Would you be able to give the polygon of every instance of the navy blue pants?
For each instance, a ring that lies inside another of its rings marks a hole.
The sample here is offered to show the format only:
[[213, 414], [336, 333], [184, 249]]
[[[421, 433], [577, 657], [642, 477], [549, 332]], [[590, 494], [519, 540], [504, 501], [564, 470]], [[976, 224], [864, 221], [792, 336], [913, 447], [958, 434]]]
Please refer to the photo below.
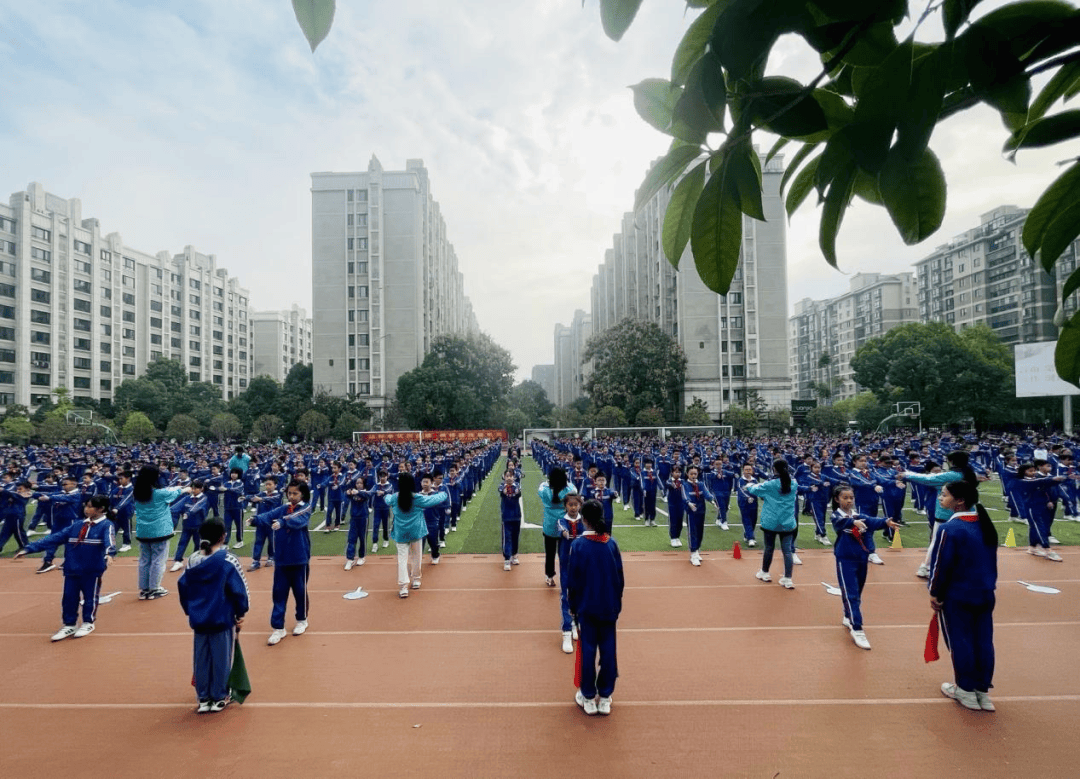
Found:
[[224, 523], [226, 531], [225, 541], [227, 545], [231, 543], [233, 526], [235, 525], [236, 542], [242, 541], [243, 537], [243, 513], [241, 508], [234, 509], [225, 509], [224, 518]]
[[987, 692], [991, 689], [995, 663], [995, 654], [993, 642], [993, 613], [996, 598], [991, 594], [988, 602], [980, 604], [959, 603], [946, 599], [938, 617], [942, 635], [951, 654], [956, 684], [961, 690]]
[[521, 520], [505, 521], [502, 522], [503, 529], [502, 538], [502, 549], [504, 560], [508, 561], [518, 554]]
[[[581, 660], [581, 693], [587, 700], [596, 697], [611, 697], [618, 674], [616, 650], [616, 622], [596, 620], [586, 617], [579, 617], [579, 648]], [[599, 654], [599, 669], [597, 669], [597, 654]]]
[[228, 698], [228, 680], [232, 666], [235, 643], [235, 630], [230, 628], [225, 630], [209, 633], [195, 633], [194, 638], [193, 665], [195, 690], [199, 701], [220, 701]]
[[16, 543], [17, 549], [23, 548], [28, 542], [25, 530], [23, 526], [23, 517], [16, 515], [8, 515], [3, 518], [0, 528], [0, 551], [2, 551], [7, 542], [10, 538], [14, 537]]
[[731, 493], [716, 493], [715, 500], [718, 511], [718, 519], [723, 522], [727, 523], [727, 518]]
[[364, 559], [366, 551], [366, 536], [368, 520], [368, 514], [365, 510], [353, 515], [349, 528], [345, 554], [346, 560], [352, 560], [356, 555], [357, 546], [359, 545], [359, 557]]
[[307, 620], [308, 607], [307, 583], [310, 569], [307, 563], [297, 565], [279, 565], [274, 568], [274, 575], [272, 589], [272, 600], [271, 627], [275, 629], [283, 629], [285, 625], [285, 615], [288, 596], [291, 590], [295, 603], [295, 614], [297, 622]]
[[630, 493], [633, 509], [635, 519], [639, 519], [642, 517], [644, 506], [643, 493], [639, 485], [631, 483]]
[[688, 531], [690, 551], [694, 552], [698, 551], [702, 543], [705, 520], [705, 508], [702, 504], [697, 512], [687, 512], [686, 521]]
[[748, 541], [753, 539], [757, 523], [757, 502], [745, 506], [739, 505], [741, 520], [744, 530], [744, 539]]
[[684, 513], [685, 512], [684, 505], [680, 502], [672, 503], [668, 502], [669, 524], [669, 537], [672, 539], [679, 538], [682, 532]]
[[258, 524], [255, 529], [255, 539], [253, 544], [252, 555], [255, 562], [260, 562], [264, 542], [267, 546], [267, 555], [269, 560], [274, 560], [274, 543], [273, 532]]
[[388, 539], [390, 519], [389, 518], [389, 508], [382, 509], [376, 508], [373, 512], [372, 539], [373, 543], [378, 543], [380, 526], [382, 527], [382, 535], [384, 541]]
[[343, 501], [331, 498], [328, 503], [328, 507], [325, 519], [325, 528], [340, 526], [342, 519], [342, 515]]
[[200, 537], [198, 528], [193, 528], [183, 527], [175, 554], [174, 561], [180, 562], [184, 556], [188, 542], [191, 541], [193, 545], [193, 552], [198, 550], [200, 542]]
[[65, 576], [62, 600], [62, 621], [65, 626], [76, 626], [79, 610], [79, 601], [81, 596], [83, 601], [82, 608], [82, 617], [84, 623], [94, 623], [102, 577], [97, 575], [84, 575], [80, 576]]
[[425, 520], [427, 524], [427, 535], [424, 540], [425, 540], [430, 550], [432, 560], [436, 560], [440, 557], [439, 538], [439, 524], [438, 520]]
[[644, 519], [646, 520], [655, 521], [657, 512], [656, 509], [656, 505], [657, 495], [655, 491], [645, 491], [643, 498], [643, 503]]
[[815, 535], [820, 536], [827, 536], [825, 518], [828, 504], [816, 501], [805, 501], [810, 508], [810, 512], [813, 518], [815, 527]]
[[115, 521], [116, 529], [120, 532], [123, 544], [130, 545], [131, 541], [131, 513], [126, 511], [122, 514], [117, 514]]
[[325, 511], [326, 503], [327, 485], [322, 486], [316, 487], [315, 486], [313, 502], [319, 511]]
[[868, 563], [866, 559], [859, 560], [837, 559], [836, 563], [838, 580], [845, 617], [851, 622], [852, 629], [861, 630], [863, 626], [861, 611], [861, 594], [865, 584], [868, 567]]
[[461, 513], [461, 503], [450, 503], [450, 514], [449, 518], [451, 527], [456, 527]]

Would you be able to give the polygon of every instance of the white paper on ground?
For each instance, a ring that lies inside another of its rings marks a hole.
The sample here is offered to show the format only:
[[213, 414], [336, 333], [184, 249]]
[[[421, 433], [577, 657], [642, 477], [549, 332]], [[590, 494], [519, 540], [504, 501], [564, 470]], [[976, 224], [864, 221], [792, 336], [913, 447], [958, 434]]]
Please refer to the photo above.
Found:
[[1024, 586], [1030, 591], [1048, 594], [1059, 594], [1060, 590], [1052, 587], [1030, 584], [1023, 581], [1018, 581], [1018, 583]]
[[358, 587], [356, 591], [349, 592], [343, 595], [344, 598], [352, 600], [366, 598], [370, 593], [363, 591], [362, 587]]
[[841, 595], [841, 591], [838, 587], [829, 584], [824, 581], [820, 583], [825, 587], [828, 594], [832, 595], [837, 596]]

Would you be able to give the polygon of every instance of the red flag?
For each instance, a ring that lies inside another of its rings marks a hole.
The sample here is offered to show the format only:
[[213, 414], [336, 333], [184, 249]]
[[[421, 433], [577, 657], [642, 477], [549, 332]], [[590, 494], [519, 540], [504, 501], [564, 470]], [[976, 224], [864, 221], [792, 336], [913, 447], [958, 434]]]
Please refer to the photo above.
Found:
[[575, 656], [574, 685], [576, 689], [580, 689], [582, 678], [582, 657], [581, 642], [580, 640], [576, 643]]
[[940, 657], [938, 650], [939, 630], [939, 621], [936, 612], [930, 621], [924, 651], [924, 660], [928, 663], [938, 660]]

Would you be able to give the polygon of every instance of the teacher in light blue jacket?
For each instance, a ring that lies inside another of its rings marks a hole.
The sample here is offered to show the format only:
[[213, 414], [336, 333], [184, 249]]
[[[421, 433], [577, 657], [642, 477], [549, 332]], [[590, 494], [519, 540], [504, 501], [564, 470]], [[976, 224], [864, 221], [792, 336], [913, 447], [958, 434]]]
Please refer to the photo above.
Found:
[[769, 572], [777, 537], [779, 537], [784, 563], [784, 575], [779, 582], [784, 588], [793, 589], [794, 585], [792, 580], [794, 543], [797, 530], [796, 507], [797, 492], [793, 485], [787, 460], [777, 458], [772, 465], [775, 478], [764, 483], [748, 485], [745, 489], [750, 494], [761, 499], [760, 525], [765, 538], [761, 571], [756, 572], [756, 578], [765, 582], [772, 581]]

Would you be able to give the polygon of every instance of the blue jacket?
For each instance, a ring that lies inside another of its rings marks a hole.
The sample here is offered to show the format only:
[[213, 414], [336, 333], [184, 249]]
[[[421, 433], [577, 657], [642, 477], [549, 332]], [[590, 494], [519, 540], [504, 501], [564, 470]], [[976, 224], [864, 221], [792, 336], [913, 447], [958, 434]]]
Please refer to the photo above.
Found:
[[777, 532], [784, 532], [796, 530], [796, 504], [797, 496], [795, 480], [792, 480], [790, 489], [787, 494], [781, 493], [781, 483], [779, 479], [773, 479], [763, 483], [747, 485], [744, 489], [753, 496], [763, 499], [759, 523], [762, 529]]
[[136, 532], [136, 538], [142, 541], [158, 541], [166, 539], [173, 535], [174, 529], [170, 507], [171, 502], [181, 494], [181, 490], [177, 488], [158, 488], [153, 491], [150, 502], [135, 502]]
[[209, 498], [204, 494], [197, 496], [192, 496], [184, 510], [182, 527], [186, 530], [198, 529], [206, 519], [209, 506]]
[[28, 553], [43, 551], [55, 552], [61, 544], [66, 544], [63, 572], [65, 577], [94, 576], [101, 576], [107, 568], [106, 557], [116, 555], [115, 530], [112, 522], [106, 519], [100, 519], [90, 525], [85, 538], [79, 541], [79, 536], [86, 519], [76, 522], [37, 541], [29, 543], [25, 548]]
[[571, 613], [578, 617], [602, 621], [615, 621], [621, 612], [623, 591], [625, 585], [620, 551], [614, 539], [607, 536], [589, 533], [574, 540], [571, 544], [566, 573], [568, 605]]
[[931, 557], [931, 572], [928, 585], [931, 596], [941, 601], [950, 601], [980, 605], [993, 602], [997, 578], [997, 545], [988, 546], [984, 543], [977, 516], [974, 512], [954, 513], [941, 529]]
[[177, 586], [181, 606], [188, 617], [190, 627], [197, 633], [213, 633], [231, 628], [249, 609], [248, 587], [239, 560], [225, 549], [220, 549], [208, 556], [199, 551], [188, 559], [186, 571], [179, 578]]
[[520, 488], [515, 482], [508, 487], [505, 483], [499, 487], [499, 491], [501, 498], [501, 506], [500, 504], [501, 517], [504, 522], [511, 521], [520, 521], [522, 517], [521, 502], [520, 504], [521, 493]]
[[538, 487], [538, 492], [544, 512], [543, 519], [543, 534], [553, 538], [559, 537], [558, 522], [565, 513], [563, 501], [568, 494], [578, 494], [573, 484], [568, 484], [557, 496], [553, 495], [550, 485], [546, 481]]
[[[876, 547], [873, 541], [873, 531], [884, 529], [887, 521], [886, 517], [873, 518], [854, 512], [850, 515], [845, 514], [838, 509], [832, 512], [831, 521], [837, 536], [834, 546], [834, 555], [837, 559], [866, 561], [870, 554], [875, 551]], [[860, 538], [856, 538], [854, 534], [854, 520], [861, 520], [867, 524], [867, 530], [860, 534]]]
[[[285, 504], [257, 515], [254, 524], [274, 533], [274, 556], [275, 564], [280, 566], [309, 564], [311, 548], [308, 526], [312, 515], [313, 505], [301, 502], [290, 512], [291, 504]], [[277, 520], [280, 524], [279, 529], [273, 530], [272, 525]]]
[[449, 496], [444, 492], [438, 492], [427, 495], [413, 493], [412, 510], [406, 513], [401, 511], [398, 507], [399, 494], [393, 494], [385, 497], [386, 504], [394, 508], [394, 520], [391, 535], [396, 543], [407, 543], [421, 539], [427, 536], [427, 524], [424, 518], [424, 509], [448, 502]]

